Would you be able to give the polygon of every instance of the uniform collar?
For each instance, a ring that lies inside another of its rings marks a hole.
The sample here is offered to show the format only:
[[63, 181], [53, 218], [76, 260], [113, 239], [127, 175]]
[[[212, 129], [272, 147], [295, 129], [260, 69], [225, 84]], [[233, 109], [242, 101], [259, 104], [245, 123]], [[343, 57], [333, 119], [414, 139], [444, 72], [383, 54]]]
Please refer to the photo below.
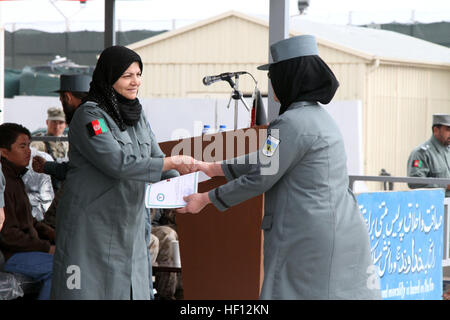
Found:
[[313, 101], [297, 101], [299, 102], [295, 102], [290, 105], [287, 110], [290, 110], [299, 108], [307, 106], [318, 106], [318, 103]]
[[438, 151], [447, 152], [449, 151], [449, 148], [445, 146], [438, 140], [432, 134], [430, 141], [433, 145]]

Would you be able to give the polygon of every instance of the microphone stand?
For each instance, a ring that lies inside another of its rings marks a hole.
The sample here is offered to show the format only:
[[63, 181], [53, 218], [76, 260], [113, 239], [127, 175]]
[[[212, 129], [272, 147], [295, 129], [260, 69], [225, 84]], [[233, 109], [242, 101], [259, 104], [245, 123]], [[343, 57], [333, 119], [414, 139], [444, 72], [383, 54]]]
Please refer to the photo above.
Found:
[[238, 105], [239, 99], [243, 103], [245, 107], [249, 113], [251, 111], [249, 107], [243, 98], [243, 97], [242, 93], [238, 90], [239, 84], [239, 76], [237, 73], [235, 76], [235, 81], [234, 83], [230, 76], [223, 80], [225, 80], [229, 83], [233, 90], [233, 91], [230, 97], [227, 107], [228, 108], [230, 107], [231, 99], [235, 100], [234, 121], [234, 130], [237, 130], [238, 122]]

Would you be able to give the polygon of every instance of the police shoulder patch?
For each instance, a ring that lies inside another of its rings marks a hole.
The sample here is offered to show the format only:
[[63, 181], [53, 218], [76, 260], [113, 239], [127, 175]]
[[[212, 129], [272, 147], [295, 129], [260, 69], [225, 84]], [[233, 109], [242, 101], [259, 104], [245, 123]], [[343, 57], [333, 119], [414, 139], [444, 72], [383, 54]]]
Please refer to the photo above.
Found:
[[280, 142], [280, 140], [270, 135], [267, 138], [262, 150], [262, 153], [267, 156], [270, 157], [274, 154]]
[[91, 137], [94, 136], [104, 133], [108, 132], [108, 128], [104, 119], [105, 118], [100, 118], [90, 122], [86, 125], [88, 130], [88, 132]]
[[422, 166], [422, 161], [420, 160], [413, 160], [412, 166], [416, 168], [421, 168]]

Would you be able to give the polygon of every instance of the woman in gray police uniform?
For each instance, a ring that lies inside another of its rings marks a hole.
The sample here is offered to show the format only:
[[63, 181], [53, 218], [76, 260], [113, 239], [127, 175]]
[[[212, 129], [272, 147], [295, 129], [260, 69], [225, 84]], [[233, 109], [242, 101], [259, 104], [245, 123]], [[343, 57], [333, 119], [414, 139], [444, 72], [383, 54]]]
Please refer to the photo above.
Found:
[[114, 46], [103, 50], [94, 71], [89, 93], [84, 102], [76, 111], [70, 124], [69, 135], [69, 170], [66, 178], [64, 194], [57, 209], [56, 222], [56, 241], [51, 298], [59, 299], [149, 299], [149, 270], [147, 260], [147, 246], [144, 238], [145, 218], [144, 198], [145, 182], [155, 182], [160, 180], [163, 171], [176, 169], [183, 174], [192, 170], [192, 157], [177, 157], [178, 162], [173, 161], [173, 157], [165, 158], [145, 117], [136, 95], [141, 81], [142, 63], [139, 55], [126, 47]]
[[[329, 67], [320, 59], [314, 37], [306, 35], [280, 41], [271, 46], [271, 52], [274, 63], [260, 67], [269, 71], [274, 92], [281, 105], [279, 117], [269, 124], [268, 137], [264, 147], [259, 151], [257, 164], [232, 164], [236, 161], [227, 161], [221, 164], [209, 164], [200, 168], [211, 176], [224, 174], [229, 182], [207, 193], [192, 195], [186, 198], [187, 206], [177, 212], [199, 212], [209, 201], [221, 211], [265, 192], [265, 214], [262, 224], [264, 231], [264, 279], [260, 299], [376, 299], [380, 297], [379, 289], [370, 280], [369, 268], [372, 264], [368, 232], [354, 196], [349, 188], [344, 143], [336, 123], [317, 101], [326, 104], [330, 102], [338, 86], [338, 82]], [[279, 169], [271, 173], [271, 167]]]

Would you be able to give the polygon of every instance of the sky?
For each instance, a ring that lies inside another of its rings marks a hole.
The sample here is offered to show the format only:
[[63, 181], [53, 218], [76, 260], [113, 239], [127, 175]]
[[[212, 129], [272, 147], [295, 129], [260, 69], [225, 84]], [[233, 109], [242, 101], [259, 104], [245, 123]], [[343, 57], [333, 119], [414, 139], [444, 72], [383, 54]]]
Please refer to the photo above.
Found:
[[[123, 31], [134, 29], [147, 29], [158, 30], [179, 27], [232, 10], [260, 17], [268, 17], [270, 0], [116, 0], [116, 9], [117, 29]], [[310, 0], [310, 5], [303, 18], [318, 22], [324, 22], [336, 24], [360, 24], [397, 22], [406, 23], [414, 21], [426, 23], [444, 21], [450, 21], [450, 0]], [[0, 0], [0, 17], [5, 29], [10, 31], [25, 28], [32, 28], [52, 32], [87, 30], [103, 31], [104, 0], [90, 0], [83, 6], [77, 1], [51, 0], [24, 0], [8, 1]], [[298, 16], [297, 0], [289, 0], [289, 16]]]

